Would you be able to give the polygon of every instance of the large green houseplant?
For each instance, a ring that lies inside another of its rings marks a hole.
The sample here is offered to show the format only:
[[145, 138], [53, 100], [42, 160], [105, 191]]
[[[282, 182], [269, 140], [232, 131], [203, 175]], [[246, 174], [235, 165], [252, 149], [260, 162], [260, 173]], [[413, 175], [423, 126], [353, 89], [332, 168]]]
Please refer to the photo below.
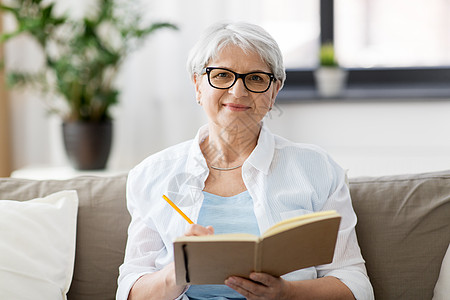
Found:
[[[30, 0], [11, 0], [9, 5], [0, 4], [0, 9], [13, 15], [17, 24], [16, 31], [0, 34], [0, 42], [8, 41], [19, 35], [26, 34], [33, 37], [42, 48], [45, 58], [44, 66], [39, 72], [31, 74], [9, 71], [7, 75], [7, 82], [13, 86], [27, 85], [44, 93], [51, 111], [62, 116], [65, 135], [75, 130], [68, 128], [77, 127], [76, 131], [91, 135], [91, 141], [84, 142], [78, 137], [64, 137], [65, 145], [72, 164], [79, 169], [97, 169], [105, 167], [106, 161], [103, 157], [103, 162], [93, 162], [95, 154], [86, 154], [91, 147], [93, 151], [109, 153], [109, 147], [100, 146], [99, 138], [109, 134], [109, 144], [111, 144], [111, 109], [118, 101], [118, 91], [114, 85], [115, 75], [121, 63], [126, 56], [142, 44], [144, 38], [161, 28], [176, 29], [175, 25], [165, 22], [145, 24], [140, 12], [128, 1], [98, 0], [89, 15], [81, 18], [74, 18], [68, 14], [56, 14], [56, 1]], [[82, 143], [74, 146], [79, 150], [69, 150], [73, 143]], [[82, 152], [84, 157], [76, 157], [74, 151]], [[92, 123], [95, 129], [88, 127]]]

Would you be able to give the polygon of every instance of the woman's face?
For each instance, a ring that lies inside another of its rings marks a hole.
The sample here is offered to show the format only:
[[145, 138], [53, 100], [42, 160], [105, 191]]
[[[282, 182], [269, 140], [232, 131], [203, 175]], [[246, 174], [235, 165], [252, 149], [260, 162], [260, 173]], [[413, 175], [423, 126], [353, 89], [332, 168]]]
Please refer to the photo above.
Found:
[[[280, 87], [280, 81], [273, 81], [269, 89], [263, 93], [255, 93], [247, 90], [243, 83], [242, 79], [238, 79], [233, 86], [227, 89], [218, 89], [213, 87], [209, 84], [207, 74], [194, 76], [194, 81], [197, 101], [199, 101], [208, 116], [209, 121], [220, 127], [225, 128], [240, 126], [254, 127], [254, 125], [258, 125], [274, 103], [275, 99]], [[225, 68], [238, 73], [243, 74], [253, 72], [264, 72], [271, 73], [270, 69], [257, 53], [253, 52], [249, 52], [245, 53], [242, 49], [233, 45], [225, 47], [221, 50], [216, 58], [208, 63], [207, 67], [216, 67]]]

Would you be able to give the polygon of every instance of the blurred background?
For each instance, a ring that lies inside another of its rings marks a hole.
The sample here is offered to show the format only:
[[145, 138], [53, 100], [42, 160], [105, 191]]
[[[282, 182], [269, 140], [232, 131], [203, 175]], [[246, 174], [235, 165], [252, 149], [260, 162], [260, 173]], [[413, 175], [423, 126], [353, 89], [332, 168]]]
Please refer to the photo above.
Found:
[[[309, 0], [305, 1], [287, 0], [234, 0], [222, 1], [200, 0], [135, 0], [145, 13], [145, 17], [154, 21], [167, 21], [177, 25], [179, 30], [162, 29], [147, 38], [144, 45], [125, 59], [120, 69], [116, 82], [120, 92], [119, 103], [112, 111], [114, 127], [113, 146], [105, 173], [128, 171], [146, 157], [171, 145], [193, 138], [198, 128], [207, 121], [201, 109], [196, 103], [193, 87], [185, 67], [188, 52], [204, 29], [218, 20], [247, 21], [261, 25], [275, 37], [283, 51], [288, 75], [285, 89], [280, 94], [275, 107], [266, 118], [265, 122], [273, 132], [296, 142], [316, 144], [328, 151], [343, 168], [347, 169], [350, 177], [374, 176], [450, 169], [450, 0]], [[25, 34], [2, 45], [6, 68], [0, 76], [0, 176], [7, 176], [14, 171], [32, 170], [40, 176], [47, 171], [53, 171], [52, 176], [70, 168], [63, 145], [60, 118], [47, 112], [44, 98], [31, 90], [7, 89], [3, 82], [4, 72], [10, 69], [35, 70], [42, 64], [42, 55], [34, 40]], [[340, 66], [348, 71], [347, 88], [339, 95], [332, 97], [322, 97], [317, 93], [312, 74], [320, 63], [318, 54], [321, 44], [332, 41]], [[69, 12], [76, 19], [92, 10], [93, 1], [56, 0], [58, 10]], [[3, 13], [3, 31], [14, 29], [14, 22], [7, 13]]]

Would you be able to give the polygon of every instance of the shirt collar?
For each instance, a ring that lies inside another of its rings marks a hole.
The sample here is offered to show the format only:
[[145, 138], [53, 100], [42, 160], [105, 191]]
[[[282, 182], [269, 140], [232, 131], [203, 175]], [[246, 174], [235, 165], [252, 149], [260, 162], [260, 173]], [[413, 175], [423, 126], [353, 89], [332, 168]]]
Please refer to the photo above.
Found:
[[258, 170], [266, 175], [267, 175], [273, 158], [274, 152], [274, 144], [275, 146], [274, 136], [267, 127], [263, 124], [259, 136], [257, 144], [255, 148], [247, 160], [248, 164], [249, 163]]
[[201, 150], [200, 145], [209, 134], [208, 131], [208, 125], [206, 124], [201, 127], [198, 131], [190, 148], [189, 155], [186, 166], [186, 172], [192, 173], [194, 176], [207, 175], [209, 171], [206, 161]]

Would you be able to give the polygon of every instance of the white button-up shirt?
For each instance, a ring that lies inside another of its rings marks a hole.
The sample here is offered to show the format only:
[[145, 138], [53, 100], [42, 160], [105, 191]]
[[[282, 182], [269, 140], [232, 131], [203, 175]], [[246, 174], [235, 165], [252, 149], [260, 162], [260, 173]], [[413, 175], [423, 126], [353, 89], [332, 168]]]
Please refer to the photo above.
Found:
[[[324, 276], [335, 276], [348, 286], [357, 299], [373, 299], [373, 293], [356, 238], [355, 227], [357, 219], [353, 210], [344, 172], [323, 150], [315, 146], [295, 143], [273, 134], [263, 125], [259, 136], [257, 145], [242, 167], [243, 181], [253, 200], [254, 211], [261, 233], [279, 221], [302, 214], [324, 210], [335, 210], [342, 216], [333, 263], [296, 271], [282, 277], [288, 280], [297, 280], [312, 279]], [[128, 232], [128, 238], [124, 262], [120, 269], [118, 283], [117, 300], [126, 300], [130, 290], [137, 279], [143, 275], [157, 271], [173, 261], [173, 241], [187, 230], [189, 224], [163, 200], [162, 195], [166, 195], [187, 215], [196, 223], [203, 200], [203, 190], [209, 171], [206, 161], [200, 149], [200, 144], [208, 135], [208, 126], [204, 125], [199, 131], [194, 139], [171, 147], [149, 157], [129, 172], [127, 186], [127, 206], [132, 218]], [[178, 299], [187, 299], [186, 295], [181, 295]]]

